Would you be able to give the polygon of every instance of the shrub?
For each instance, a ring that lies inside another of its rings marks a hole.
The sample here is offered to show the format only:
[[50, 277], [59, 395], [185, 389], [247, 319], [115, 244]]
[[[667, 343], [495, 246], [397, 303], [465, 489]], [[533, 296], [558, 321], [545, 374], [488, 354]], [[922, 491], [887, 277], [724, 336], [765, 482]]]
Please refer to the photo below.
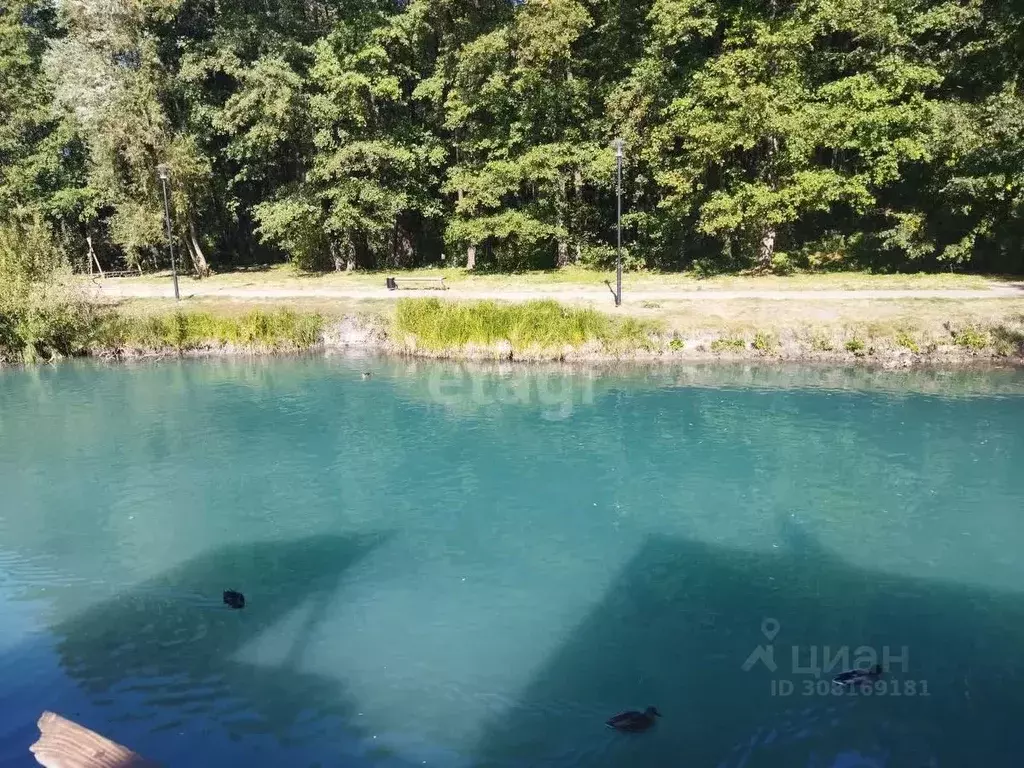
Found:
[[772, 354], [777, 350], [779, 343], [776, 337], [772, 333], [761, 331], [756, 331], [753, 343], [754, 349], [765, 354]]
[[866, 346], [865, 342], [857, 337], [855, 337], [848, 340], [844, 345], [846, 350], [856, 355], [860, 355], [864, 353]]
[[681, 338], [677, 337], [673, 337], [669, 343], [669, 349], [672, 351], [682, 351], [685, 347], [685, 342]]
[[794, 261], [789, 254], [782, 252], [775, 252], [772, 257], [771, 264], [771, 272], [777, 275], [791, 275], [795, 270], [796, 266]]
[[725, 337], [714, 340], [711, 344], [711, 350], [715, 352], [743, 351], [746, 347], [746, 343], [744, 339], [737, 337]]
[[77, 288], [61, 278], [55, 281], [33, 285], [18, 327], [18, 331], [23, 343], [23, 357], [28, 363], [38, 359], [50, 359], [77, 355], [85, 353], [95, 338], [105, 312], [101, 307], [85, 299]]
[[811, 339], [811, 347], [816, 351], [822, 351], [829, 352], [834, 351], [835, 348], [832, 339], [822, 333], [815, 333]]
[[1005, 325], [999, 325], [992, 329], [992, 335], [997, 353], [1001, 356], [1007, 357], [1015, 354], [1024, 355], [1024, 332], [1010, 328]]
[[42, 220], [38, 217], [20, 221], [0, 222], [0, 360], [23, 362], [80, 354], [88, 347], [101, 323], [104, 312], [89, 300], [71, 283], [69, 271]]
[[904, 348], [916, 354], [920, 353], [920, 347], [916, 341], [906, 331], [901, 331], [896, 334], [895, 341], [898, 346]]
[[988, 333], [973, 326], [968, 326], [964, 328], [953, 332], [953, 338], [955, 345], [974, 350], [979, 350], [988, 346], [990, 341]]
[[723, 273], [723, 266], [715, 259], [706, 257], [694, 260], [691, 268], [694, 276], [698, 279], [705, 279]]
[[35, 216], [23, 219], [0, 221], [0, 277], [4, 278], [0, 284], [0, 291], [9, 297], [14, 290], [24, 291], [29, 284], [46, 281], [66, 266], [53, 239], [49, 229], [41, 217]]

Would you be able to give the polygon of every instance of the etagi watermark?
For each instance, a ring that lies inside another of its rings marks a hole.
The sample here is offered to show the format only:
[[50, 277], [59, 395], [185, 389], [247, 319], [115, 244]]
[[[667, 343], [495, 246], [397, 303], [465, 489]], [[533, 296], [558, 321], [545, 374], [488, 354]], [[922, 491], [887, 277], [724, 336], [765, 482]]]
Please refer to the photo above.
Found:
[[594, 405], [594, 377], [586, 372], [564, 374], [541, 371], [520, 371], [506, 372], [459, 366], [435, 366], [430, 374], [428, 386], [432, 401], [454, 408], [485, 408], [490, 406], [517, 405], [539, 407], [543, 420], [560, 421], [571, 417], [576, 407]]
[[[768, 641], [768, 645], [759, 645], [747, 658], [741, 667], [746, 673], [760, 664], [773, 673], [786, 674], [787, 670], [780, 671], [780, 664], [790, 663], [789, 675], [770, 680], [771, 696], [887, 696], [928, 697], [930, 693], [927, 680], [906, 679], [905, 675], [909, 673], [909, 646], [900, 646], [897, 654], [891, 646], [882, 646], [881, 651], [871, 646], [860, 646], [852, 650], [849, 646], [834, 647], [789, 645], [789, 654], [773, 643], [781, 630], [781, 623], [775, 618], [765, 618], [761, 625], [761, 632]], [[890, 676], [894, 672], [902, 673], [904, 677], [895, 679]], [[792, 680], [790, 676], [806, 675], [804, 679]]]

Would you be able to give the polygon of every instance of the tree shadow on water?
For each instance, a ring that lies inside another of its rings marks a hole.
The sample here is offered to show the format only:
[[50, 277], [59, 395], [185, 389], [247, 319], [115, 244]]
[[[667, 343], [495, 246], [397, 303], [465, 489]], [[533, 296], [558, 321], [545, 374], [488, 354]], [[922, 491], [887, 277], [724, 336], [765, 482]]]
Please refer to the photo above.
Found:
[[[279, 764], [291, 748], [302, 748], [305, 762], [317, 762], [325, 755], [354, 764], [401, 765], [392, 759], [380, 761], [360, 746], [365, 737], [355, 726], [355, 707], [342, 682], [328, 670], [311, 671], [302, 663], [309, 643], [319, 631], [324, 606], [335, 600], [346, 571], [386, 540], [387, 534], [351, 536], [321, 535], [290, 541], [270, 541], [226, 546], [212, 550], [52, 628], [61, 669], [77, 682], [92, 702], [104, 708], [101, 722], [81, 722], [165, 765]], [[221, 590], [234, 588], [246, 594], [246, 608], [234, 611], [221, 603]], [[179, 749], [172, 736], [181, 736]]]
[[[723, 768], [845, 768], [1018, 765], [1024, 741], [1017, 724], [1024, 709], [1024, 664], [1018, 650], [1024, 646], [1024, 599], [1018, 593], [865, 569], [824, 548], [797, 525], [788, 524], [777, 550], [747, 551], [659, 535], [650, 535], [584, 620], [533, 677], [512, 708], [487, 724], [475, 753], [480, 766], [719, 766]], [[817, 676], [799, 671], [836, 655], [845, 644], [853, 662], [858, 646], [871, 646], [881, 658], [887, 645], [892, 658], [885, 695], [834, 695], [829, 680], [839, 669]], [[604, 720], [617, 711], [656, 705], [663, 715], [653, 732], [621, 735], [604, 727]], [[770, 647], [775, 672], [752, 652]], [[779, 680], [794, 684], [790, 696], [779, 695]]]

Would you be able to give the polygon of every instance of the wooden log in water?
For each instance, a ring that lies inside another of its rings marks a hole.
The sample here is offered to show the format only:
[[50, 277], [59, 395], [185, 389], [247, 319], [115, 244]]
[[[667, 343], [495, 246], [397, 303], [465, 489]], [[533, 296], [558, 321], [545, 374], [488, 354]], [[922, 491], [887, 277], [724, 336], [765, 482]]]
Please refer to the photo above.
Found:
[[157, 768], [156, 764], [150, 762], [133, 752], [87, 729], [52, 712], [44, 712], [38, 722], [41, 737], [30, 749], [38, 763], [46, 768]]

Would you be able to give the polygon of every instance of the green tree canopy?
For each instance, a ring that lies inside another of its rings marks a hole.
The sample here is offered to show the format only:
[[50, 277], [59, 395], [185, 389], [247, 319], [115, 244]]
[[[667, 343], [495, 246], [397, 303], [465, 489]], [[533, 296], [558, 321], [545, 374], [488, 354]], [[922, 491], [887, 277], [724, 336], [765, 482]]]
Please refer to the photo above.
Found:
[[960, 267], [1024, 271], [1022, 205], [1024, 24], [1017, 8], [974, 0], [663, 0], [613, 4], [587, 0], [223, 0], [12, 0], [0, 14], [0, 220], [38, 220], [79, 263], [88, 235], [107, 261], [159, 266], [165, 257], [158, 163], [170, 165], [175, 239], [199, 275], [213, 268], [289, 259], [306, 269], [346, 269], [446, 263], [506, 269], [608, 264], [615, 244], [614, 137], [626, 138], [624, 189], [628, 265], [667, 269], [782, 269], [797, 265], [869, 266], [876, 269]]

